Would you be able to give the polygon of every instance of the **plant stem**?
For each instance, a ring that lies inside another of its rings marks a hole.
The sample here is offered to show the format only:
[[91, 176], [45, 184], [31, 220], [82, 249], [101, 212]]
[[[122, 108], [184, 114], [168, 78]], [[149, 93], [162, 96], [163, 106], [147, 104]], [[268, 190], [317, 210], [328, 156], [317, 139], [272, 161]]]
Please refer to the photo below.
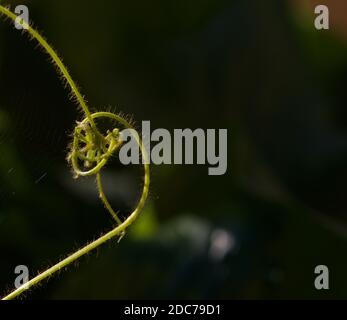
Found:
[[[99, 195], [106, 208], [118, 223], [117, 227], [77, 251], [24, 284], [3, 298], [3, 300], [9, 300], [17, 297], [25, 291], [51, 276], [60, 270], [68, 266], [79, 258], [89, 253], [96, 248], [108, 241], [120, 235], [123, 235], [126, 229], [135, 221], [145, 204], [149, 192], [150, 176], [149, 162], [146, 149], [139, 138], [135, 137], [137, 143], [142, 153], [144, 169], [144, 182], [141, 196], [134, 210], [123, 223], [122, 223], [112, 208], [105, 195], [102, 187], [100, 171], [107, 161], [111, 154], [101, 159], [97, 158], [97, 165], [92, 169], [88, 171], [83, 171], [79, 170], [75, 155], [79, 153], [77, 139], [81, 138], [77, 135], [81, 134], [75, 130], [71, 161], [72, 159], [72, 166], [76, 174], [84, 176], [96, 173]], [[72, 94], [85, 114], [86, 118], [81, 123], [88, 121], [95, 136], [95, 141], [99, 141], [104, 138], [97, 128], [94, 119], [98, 117], [108, 117], [120, 123], [127, 128], [133, 128], [123, 117], [109, 112], [99, 112], [91, 114], [86, 102], [62, 61], [56, 52], [40, 34], [31, 26], [24, 21], [22, 25], [33, 39], [35, 39], [50, 57], [52, 62], [57, 68], [63, 79], [69, 86]], [[13, 21], [18, 17], [4, 6], [0, 5], [0, 13]], [[111, 153], [116, 149], [111, 147]], [[94, 149], [92, 154], [97, 154]]]

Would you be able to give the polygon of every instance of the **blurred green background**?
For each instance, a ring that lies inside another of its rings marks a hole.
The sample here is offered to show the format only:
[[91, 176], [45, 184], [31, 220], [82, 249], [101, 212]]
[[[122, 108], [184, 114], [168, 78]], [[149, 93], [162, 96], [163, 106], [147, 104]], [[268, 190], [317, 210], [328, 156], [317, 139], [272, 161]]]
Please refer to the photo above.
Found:
[[[221, 0], [130, 1], [104, 0], [89, 2], [78, 0], [11, 1], [29, 6], [31, 20], [60, 54], [94, 110], [105, 110], [111, 107], [130, 115], [140, 124], [142, 120], [150, 120], [152, 128], [228, 128], [228, 172], [222, 176], [207, 176], [207, 166], [177, 165], [152, 166], [151, 194], [146, 209], [119, 244], [114, 240], [26, 295], [31, 299], [228, 298], [234, 299], [347, 298], [347, 227], [346, 206], [347, 114], [346, 110], [347, 50], [347, 28], [334, 22], [334, 16], [347, 6], [330, 0], [332, 29], [318, 32], [313, 26], [313, 12], [293, 1]], [[1, 295], [13, 288], [16, 265], [27, 265], [32, 276], [111, 228], [113, 223], [98, 199], [93, 179], [73, 179], [65, 158], [75, 122], [80, 116], [45, 54], [10, 24], [1, 19], [0, 30], [0, 279]], [[114, 206], [126, 213], [135, 205], [142, 181], [140, 169], [113, 164], [104, 171], [105, 188]], [[314, 268], [322, 263], [330, 269], [330, 290], [316, 290]]]

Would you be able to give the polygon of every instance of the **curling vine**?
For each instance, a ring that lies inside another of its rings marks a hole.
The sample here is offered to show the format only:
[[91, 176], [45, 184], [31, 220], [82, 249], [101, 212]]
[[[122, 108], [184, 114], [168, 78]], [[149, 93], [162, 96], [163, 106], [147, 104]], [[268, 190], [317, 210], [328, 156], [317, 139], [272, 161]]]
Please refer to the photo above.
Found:
[[[86, 101], [61, 59], [53, 48], [37, 30], [30, 24], [22, 20], [23, 31], [28, 34], [31, 39], [34, 39], [49, 57], [52, 63], [56, 68], [63, 81], [71, 90], [71, 95], [76, 101], [84, 116], [82, 120], [77, 123], [73, 133], [73, 137], [69, 152], [67, 159], [72, 168], [75, 178], [96, 175], [96, 184], [99, 196], [106, 209], [112, 216], [117, 224], [115, 228], [80, 249], [35, 277], [3, 298], [3, 300], [9, 300], [18, 297], [26, 290], [36, 285], [45, 279], [50, 277], [60, 270], [68, 266], [76, 260], [85, 255], [106, 242], [119, 236], [123, 236], [126, 230], [135, 220], [143, 209], [149, 192], [150, 174], [148, 156], [140, 138], [136, 134], [133, 135], [141, 151], [144, 169], [144, 182], [141, 196], [134, 211], [122, 222], [117, 213], [112, 208], [103, 190], [101, 175], [102, 170], [109, 160], [121, 147], [122, 141], [120, 134], [120, 130], [116, 125], [117, 124], [129, 129], [135, 130], [130, 123], [121, 116], [110, 112], [101, 112], [91, 113]], [[103, 133], [97, 126], [96, 119], [108, 119], [115, 123], [114, 128]], [[12, 21], [16, 21], [17, 16], [8, 8], [0, 5], [0, 15], [4, 16]]]

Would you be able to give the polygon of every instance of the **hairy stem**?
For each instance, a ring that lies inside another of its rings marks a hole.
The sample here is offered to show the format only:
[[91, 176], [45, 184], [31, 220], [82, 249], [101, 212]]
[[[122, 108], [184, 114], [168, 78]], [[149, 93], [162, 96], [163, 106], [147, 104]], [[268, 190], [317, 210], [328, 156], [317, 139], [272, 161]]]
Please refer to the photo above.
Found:
[[[76, 98], [78, 103], [94, 128], [96, 131], [97, 129], [94, 122], [90, 115], [90, 111], [85, 100], [79, 90], [76, 84], [70, 75], [67, 69], [58, 55], [52, 47], [48, 43], [43, 36], [42, 36], [29, 24], [23, 20], [22, 22], [23, 30], [26, 30], [32, 38], [36, 40], [39, 44], [49, 56], [63, 78], [69, 86], [71, 90], [72, 95]], [[15, 21], [17, 17], [16, 15], [4, 6], [0, 5], [0, 13], [12, 20]]]
[[[98, 130], [94, 119], [101, 117], [109, 118], [129, 129], [133, 129], [131, 125], [121, 116], [108, 112], [97, 112], [92, 114], [89, 109], [86, 102], [64, 64], [55, 51], [41, 35], [30, 25], [23, 21], [22, 25], [31, 37], [36, 40], [39, 44], [49, 56], [64, 80], [69, 86], [72, 94], [75, 98], [85, 115], [85, 119], [80, 124], [86, 127], [75, 127], [71, 153], [68, 158], [71, 160], [72, 167], [77, 177], [80, 176], [96, 175], [98, 193], [105, 207], [116, 221], [118, 225], [112, 230], [77, 251], [32, 279], [3, 298], [3, 300], [9, 300], [17, 297], [25, 291], [51, 276], [60, 270], [65, 268], [75, 261], [111, 239], [123, 235], [126, 229], [135, 221], [145, 204], [149, 192], [150, 176], [149, 162], [146, 150], [139, 138], [134, 136], [139, 147], [143, 158], [144, 172], [144, 182], [141, 196], [134, 210], [124, 222], [120, 220], [107, 199], [102, 186], [100, 171], [107, 162], [110, 157], [118, 148], [120, 142], [116, 136], [110, 133], [106, 138]], [[84, 159], [87, 163], [91, 162], [97, 164], [91, 169], [86, 171], [79, 169], [78, 159]], [[3, 15], [13, 21], [18, 17], [4, 6], [0, 5], [0, 15]], [[90, 143], [87, 151], [87, 155], [82, 154], [82, 150], [79, 150], [79, 141]], [[81, 134], [83, 128], [86, 133], [86, 138]], [[108, 141], [108, 148], [104, 144]], [[90, 129], [84, 129], [90, 125]]]

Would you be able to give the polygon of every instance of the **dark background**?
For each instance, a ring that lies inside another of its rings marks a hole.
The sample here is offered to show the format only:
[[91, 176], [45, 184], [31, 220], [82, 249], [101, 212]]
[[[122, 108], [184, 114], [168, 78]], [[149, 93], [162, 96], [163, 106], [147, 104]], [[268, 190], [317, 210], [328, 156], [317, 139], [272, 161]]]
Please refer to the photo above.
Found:
[[[152, 166], [151, 194], [146, 209], [121, 242], [107, 244], [27, 294], [29, 299], [210, 298], [320, 298], [347, 298], [347, 227], [346, 206], [347, 114], [346, 110], [347, 50], [347, 6], [341, 1], [323, 1], [330, 6], [331, 30], [318, 32], [314, 27], [313, 1], [201, 0], [132, 1], [100, 0], [93, 2], [82, 0], [25, 0], [11, 4], [26, 4], [30, 11], [30, 18], [62, 57], [94, 110], [105, 110], [111, 107], [130, 115], [140, 124], [142, 120], [150, 120], [153, 128], [228, 128], [228, 172], [222, 176], [207, 176], [207, 166], [177, 165]], [[42, 50], [1, 17], [0, 26], [0, 281], [1, 295], [13, 289], [15, 265], [28, 265], [32, 276], [113, 227], [113, 222], [98, 199], [93, 179], [73, 179], [65, 158], [74, 124], [81, 116]], [[128, 213], [136, 203], [142, 182], [140, 170], [113, 164], [103, 171], [106, 190], [114, 206]], [[330, 290], [316, 290], [314, 268], [322, 263], [330, 269]]]

